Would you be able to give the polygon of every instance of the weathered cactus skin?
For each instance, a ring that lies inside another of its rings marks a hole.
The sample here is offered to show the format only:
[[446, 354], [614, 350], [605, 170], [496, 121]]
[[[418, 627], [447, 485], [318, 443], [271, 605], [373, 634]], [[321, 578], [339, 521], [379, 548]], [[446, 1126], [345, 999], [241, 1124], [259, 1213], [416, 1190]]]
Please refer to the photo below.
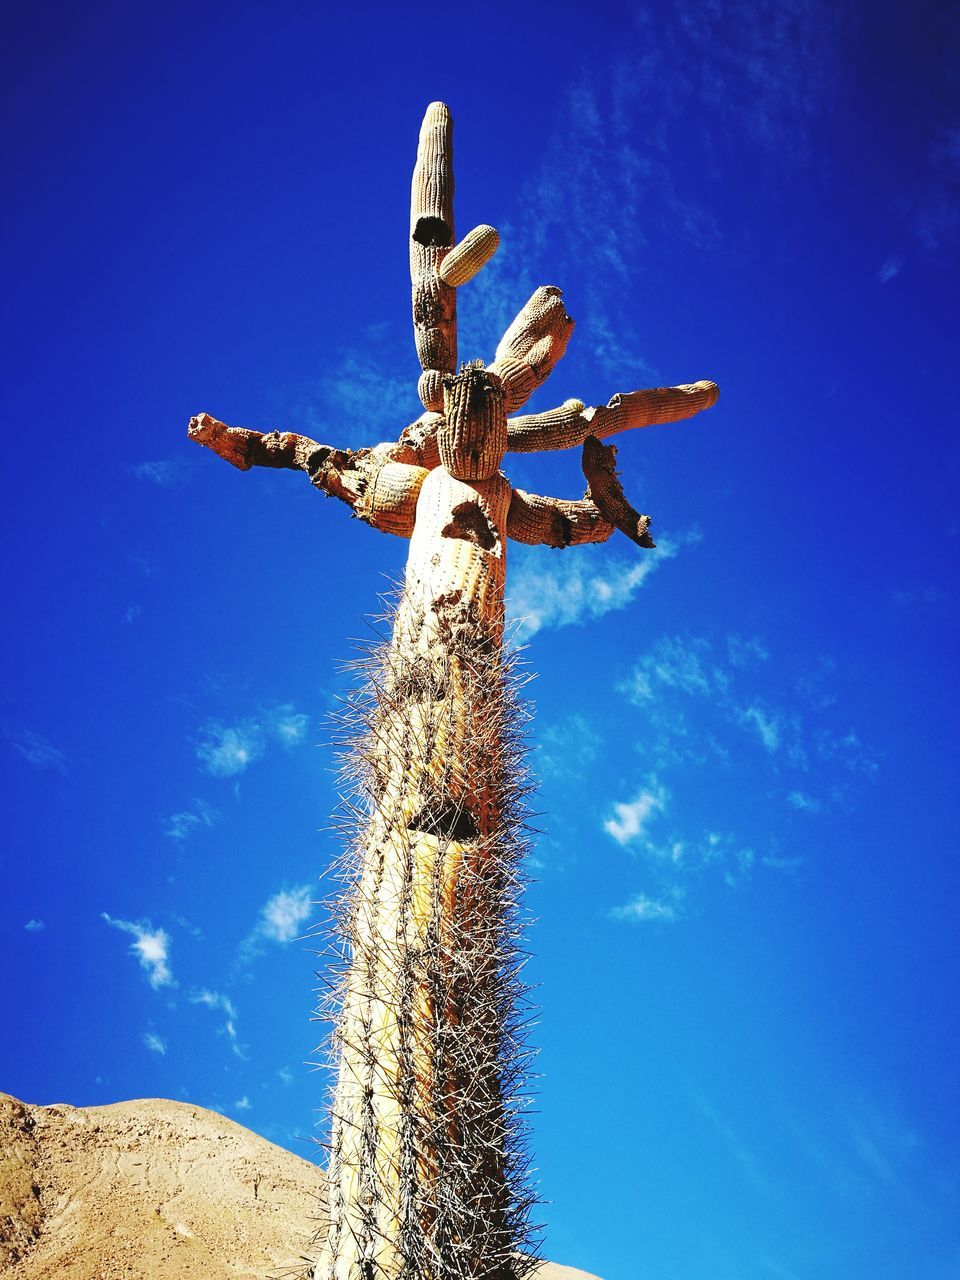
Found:
[[[507, 540], [559, 548], [607, 540], [617, 528], [642, 547], [651, 547], [649, 520], [626, 500], [606, 437], [626, 429], [691, 417], [717, 400], [711, 381], [632, 392], [592, 409], [575, 399], [544, 413], [512, 417], [562, 358], [573, 327], [557, 287], [538, 288], [500, 341], [492, 366], [457, 365], [456, 292], [489, 258], [497, 232], [480, 226], [454, 248], [452, 123], [446, 106], [433, 102], [423, 120], [412, 187], [410, 251], [414, 336], [421, 372], [416, 389], [426, 410], [393, 441], [355, 450], [335, 448], [294, 433], [231, 427], [205, 413], [190, 419], [189, 436], [240, 470], [263, 466], [303, 471], [322, 493], [339, 498], [370, 527], [410, 540], [406, 572], [388, 643], [365, 662], [366, 682], [349, 715], [350, 828], [332, 946], [342, 965], [321, 1014], [334, 1020], [333, 1056], [337, 1079], [331, 1110], [328, 1215], [316, 1238], [315, 1280], [519, 1280], [534, 1263], [528, 1212], [534, 1200], [526, 1180], [520, 1117], [526, 1055], [517, 912], [524, 850], [523, 802], [526, 786], [513, 665], [503, 646]], [[565, 449], [580, 444], [588, 494], [571, 501], [514, 489], [500, 468], [506, 452]]]

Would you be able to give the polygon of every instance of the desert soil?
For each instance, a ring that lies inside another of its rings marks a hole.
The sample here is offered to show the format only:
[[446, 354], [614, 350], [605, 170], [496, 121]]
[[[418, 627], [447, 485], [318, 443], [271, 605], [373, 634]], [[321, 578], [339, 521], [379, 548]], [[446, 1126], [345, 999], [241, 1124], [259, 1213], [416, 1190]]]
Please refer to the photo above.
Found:
[[[123, 1102], [101, 1107], [31, 1106], [0, 1092], [0, 1274], [7, 1280], [272, 1280], [309, 1275], [309, 1243], [315, 1227], [321, 1171], [316, 1165], [275, 1145], [217, 1113], [183, 1103], [154, 1099]], [[588, 1273], [546, 1262], [536, 1273], [536, 1280], [595, 1280]]]

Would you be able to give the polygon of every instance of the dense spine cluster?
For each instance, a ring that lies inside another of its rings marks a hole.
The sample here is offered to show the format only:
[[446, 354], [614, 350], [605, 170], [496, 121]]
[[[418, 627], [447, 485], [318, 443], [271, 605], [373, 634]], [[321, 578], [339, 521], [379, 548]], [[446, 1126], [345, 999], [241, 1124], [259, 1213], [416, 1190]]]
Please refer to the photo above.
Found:
[[[345, 867], [348, 885], [340, 907], [339, 929], [346, 946], [345, 968], [332, 993], [337, 1015], [335, 1038], [339, 1077], [332, 1105], [327, 1240], [317, 1274], [327, 1280], [513, 1280], [530, 1268], [528, 1213], [533, 1198], [525, 1180], [521, 1115], [526, 1052], [518, 902], [523, 878], [525, 776], [520, 735], [524, 717], [514, 692], [515, 676], [495, 634], [462, 599], [442, 603], [430, 616], [398, 618], [393, 642], [367, 660], [367, 682], [348, 719], [358, 732], [347, 763], [360, 810]], [[422, 630], [444, 632], [446, 643], [426, 656], [403, 625], [419, 621]]]

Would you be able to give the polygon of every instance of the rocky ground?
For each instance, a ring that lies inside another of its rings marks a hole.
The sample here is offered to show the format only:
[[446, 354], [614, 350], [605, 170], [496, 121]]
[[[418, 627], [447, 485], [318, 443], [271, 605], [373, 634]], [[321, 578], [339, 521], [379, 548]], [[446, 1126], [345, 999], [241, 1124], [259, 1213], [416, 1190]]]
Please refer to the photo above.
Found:
[[[319, 1180], [317, 1167], [213, 1112], [182, 1103], [163, 1100], [138, 1100], [99, 1107], [31, 1106], [0, 1093], [0, 1274], [7, 1280], [276, 1280], [305, 1275]], [[583, 1272], [545, 1262], [535, 1280], [595, 1280]]]

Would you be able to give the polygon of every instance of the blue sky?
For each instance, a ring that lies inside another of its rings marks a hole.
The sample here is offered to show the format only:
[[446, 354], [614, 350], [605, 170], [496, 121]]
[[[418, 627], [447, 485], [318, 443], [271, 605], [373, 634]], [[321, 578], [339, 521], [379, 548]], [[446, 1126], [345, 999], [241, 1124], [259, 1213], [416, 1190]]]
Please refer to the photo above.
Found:
[[[540, 779], [529, 942], [540, 1010], [534, 1136], [548, 1256], [614, 1280], [845, 1280], [958, 1275], [957, 629], [958, 461], [955, 385], [960, 163], [957, 20], [943, 4], [714, 3], [491, 6], [442, 14], [308, 5], [29, 6], [5, 19], [5, 618], [0, 739], [7, 789], [0, 928], [6, 988], [0, 1086], [32, 1102], [88, 1104], [159, 1095], [214, 1107], [306, 1156], [328, 1080], [308, 1067], [324, 1029], [310, 1020], [315, 961], [298, 937], [320, 918], [337, 795], [328, 717], [351, 678], [342, 670], [403, 564], [405, 544], [360, 526], [294, 474], [234, 471], [185, 439], [192, 412], [351, 446], [391, 438], [418, 413], [405, 246], [409, 184], [420, 118], [428, 100], [448, 101], [455, 119], [458, 230], [491, 221], [503, 235], [497, 259], [460, 294], [461, 356], [486, 358], [534, 285], [559, 284], [577, 325], [568, 353], [534, 403], [599, 402], [634, 387], [715, 378], [720, 404], [694, 421], [620, 438], [626, 491], [653, 519], [659, 551], [643, 554], [625, 540], [563, 552], [516, 548], [508, 579], [534, 679], [531, 748]], [[526, 489], [579, 497], [583, 481], [574, 453], [507, 457], [508, 475]]]

